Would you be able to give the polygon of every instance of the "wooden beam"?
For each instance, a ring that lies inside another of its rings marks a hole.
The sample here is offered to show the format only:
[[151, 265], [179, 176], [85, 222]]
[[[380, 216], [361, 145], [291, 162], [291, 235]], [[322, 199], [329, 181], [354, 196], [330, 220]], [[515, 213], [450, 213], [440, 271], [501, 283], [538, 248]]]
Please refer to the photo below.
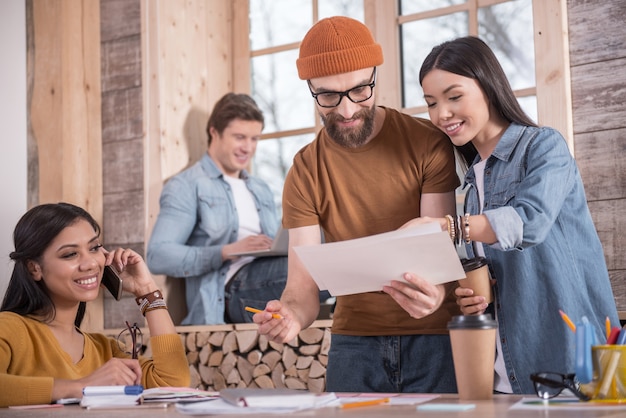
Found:
[[89, 211], [101, 224], [102, 220], [102, 163], [101, 114], [99, 1], [63, 0], [33, 0], [33, 14], [34, 62], [31, 68], [37, 81], [33, 86], [31, 100], [29, 105], [34, 139], [37, 145], [39, 172], [39, 203], [66, 201], [79, 205]]
[[535, 58], [537, 96], [538, 124], [552, 127], [560, 131], [567, 141], [570, 150], [574, 155], [573, 138], [572, 99], [570, 69], [567, 12], [567, 0], [533, 0], [533, 9]]

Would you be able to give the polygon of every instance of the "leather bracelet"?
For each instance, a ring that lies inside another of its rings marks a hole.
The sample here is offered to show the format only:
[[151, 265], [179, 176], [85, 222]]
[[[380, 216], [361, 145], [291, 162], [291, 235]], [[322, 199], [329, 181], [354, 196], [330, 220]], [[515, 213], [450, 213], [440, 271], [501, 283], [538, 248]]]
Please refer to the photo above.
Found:
[[167, 309], [162, 292], [159, 289], [136, 298], [135, 300], [138, 305], [141, 312], [143, 316], [149, 311], [155, 309], [160, 309], [164, 308]]
[[470, 232], [470, 226], [469, 219], [470, 215], [469, 213], [465, 213], [464, 218], [464, 225], [465, 241], [466, 245], [471, 243]]
[[136, 303], [140, 306], [146, 301], [147, 301], [149, 305], [151, 303], [158, 299], [163, 299], [163, 295], [161, 291], [157, 289], [157, 290], [138, 297], [135, 299]]

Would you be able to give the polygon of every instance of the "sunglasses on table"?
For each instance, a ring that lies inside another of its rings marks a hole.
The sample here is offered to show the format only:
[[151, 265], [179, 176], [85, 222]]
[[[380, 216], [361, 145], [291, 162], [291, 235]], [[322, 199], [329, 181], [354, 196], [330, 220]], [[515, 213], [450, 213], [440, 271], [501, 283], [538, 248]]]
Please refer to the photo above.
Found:
[[590, 397], [580, 391], [579, 385], [575, 378], [575, 374], [564, 374], [552, 372], [531, 373], [530, 377], [533, 382], [535, 391], [538, 397], [544, 399], [548, 399], [556, 397], [565, 389], [570, 390], [576, 397], [582, 401], [589, 401]]

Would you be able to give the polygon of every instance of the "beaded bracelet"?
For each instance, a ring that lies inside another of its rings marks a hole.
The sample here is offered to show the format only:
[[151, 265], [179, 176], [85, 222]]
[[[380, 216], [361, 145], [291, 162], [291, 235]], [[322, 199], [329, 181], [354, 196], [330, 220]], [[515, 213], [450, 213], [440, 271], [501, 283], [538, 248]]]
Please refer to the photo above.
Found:
[[445, 215], [445, 217], [447, 221], [447, 227], [448, 233], [453, 243], [455, 243], [456, 239], [456, 232], [455, 221], [454, 219], [451, 215], [447, 214], [449, 215]]

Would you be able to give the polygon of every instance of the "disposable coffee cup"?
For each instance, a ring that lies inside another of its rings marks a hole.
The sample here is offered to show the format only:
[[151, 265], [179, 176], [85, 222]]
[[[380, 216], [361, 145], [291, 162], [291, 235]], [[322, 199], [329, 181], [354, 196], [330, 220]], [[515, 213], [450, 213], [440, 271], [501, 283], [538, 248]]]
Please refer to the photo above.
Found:
[[497, 326], [497, 321], [492, 318], [491, 314], [483, 314], [479, 315], [468, 315], [454, 316], [448, 324], [452, 350], [455, 374], [459, 399], [464, 400], [481, 400], [492, 399], [494, 383], [494, 368]]
[[488, 266], [485, 257], [476, 257], [474, 258], [461, 260], [462, 265], [466, 275], [465, 279], [458, 280], [459, 285], [466, 288], [470, 288], [474, 291], [474, 296], [485, 296], [487, 304], [493, 302], [493, 296], [491, 283]]

